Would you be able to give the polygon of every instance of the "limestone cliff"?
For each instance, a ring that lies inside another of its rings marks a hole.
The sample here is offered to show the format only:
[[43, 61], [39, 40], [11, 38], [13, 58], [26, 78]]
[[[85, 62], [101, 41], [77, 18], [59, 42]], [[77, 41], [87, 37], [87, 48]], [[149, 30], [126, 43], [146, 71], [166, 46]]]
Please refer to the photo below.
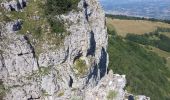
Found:
[[[72, 11], [67, 14], [59, 16], [63, 20], [64, 20], [67, 30], [70, 34], [65, 37], [62, 45], [56, 48], [50, 49], [51, 45], [45, 41], [42, 43], [41, 52], [37, 57], [36, 53], [37, 49], [34, 44], [30, 39], [30, 35], [23, 35], [17, 33], [22, 26], [22, 22], [19, 20], [12, 21], [5, 23], [1, 22], [0, 33], [0, 84], [4, 92], [2, 98], [5, 100], [56, 100], [107, 100], [105, 99], [114, 100], [121, 100], [125, 99], [125, 93], [124, 88], [126, 83], [125, 76], [115, 74], [111, 71], [108, 72], [107, 68], [108, 64], [107, 43], [108, 38], [106, 25], [105, 24], [105, 14], [97, 0], [81, 0], [78, 5], [79, 11]], [[14, 10], [19, 11], [23, 9], [29, 0], [19, 0], [21, 6], [18, 9], [16, 2], [12, 1], [3, 3], [4, 9], [7, 9], [9, 11]]]

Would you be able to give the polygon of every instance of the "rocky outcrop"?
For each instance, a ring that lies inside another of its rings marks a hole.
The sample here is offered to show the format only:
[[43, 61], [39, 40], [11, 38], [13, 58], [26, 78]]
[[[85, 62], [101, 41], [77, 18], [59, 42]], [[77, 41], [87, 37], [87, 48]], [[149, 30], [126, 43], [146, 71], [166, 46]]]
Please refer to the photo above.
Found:
[[[125, 93], [124, 89], [126, 82], [124, 74], [123, 76], [115, 74], [111, 71], [107, 72], [108, 63], [107, 44], [108, 37], [107, 33], [107, 29], [105, 23], [105, 15], [98, 1], [94, 0], [81, 0], [78, 6], [79, 10], [78, 12], [73, 11], [66, 15], [59, 16], [63, 19], [67, 27], [67, 31], [70, 32], [70, 35], [65, 37], [63, 45], [53, 50], [49, 48], [49, 44], [44, 43], [42, 48], [42, 52], [38, 56], [35, 54], [36, 49], [32, 43], [30, 42], [30, 38], [26, 35], [17, 34], [17, 31], [21, 29], [22, 23], [18, 20], [13, 22], [5, 23], [1, 23], [0, 36], [0, 78], [2, 81], [5, 88], [5, 94], [3, 97], [4, 100], [70, 100], [76, 99], [81, 100], [104, 100], [108, 99], [115, 100], [123, 100], [125, 97]], [[19, 0], [17, 3], [13, 1], [4, 3], [3, 5], [6, 9], [10, 10], [20, 11], [24, 7], [26, 6], [26, 1], [22, 0]], [[17, 7], [19, 2], [21, 9]]]
[[124, 88], [126, 83], [126, 80], [124, 75], [113, 74], [112, 70], [111, 72], [110, 70], [109, 73], [102, 78], [97, 85], [98, 86], [93, 87], [95, 88], [87, 89], [86, 91], [86, 95], [85, 99], [88, 100], [123, 100], [125, 96]]
[[137, 100], [150, 100], [150, 97], [147, 97], [143, 95], [139, 95], [135, 97]]
[[13, 0], [9, 2], [8, 2], [4, 0], [6, 2], [1, 3], [1, 7], [4, 7], [6, 10], [11, 11], [19, 11], [23, 9], [23, 8], [27, 6], [27, 0]]

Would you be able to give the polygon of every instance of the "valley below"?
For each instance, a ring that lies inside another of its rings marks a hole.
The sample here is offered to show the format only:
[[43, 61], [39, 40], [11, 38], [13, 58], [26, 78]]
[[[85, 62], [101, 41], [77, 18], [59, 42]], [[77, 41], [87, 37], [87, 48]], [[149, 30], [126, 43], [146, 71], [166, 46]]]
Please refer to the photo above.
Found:
[[109, 46], [108, 50], [109, 54], [109, 68], [113, 70], [115, 74], [116, 73], [121, 74], [125, 74], [127, 78], [127, 82], [126, 89], [127, 90], [134, 94], [144, 94], [149, 97], [153, 100], [169, 100], [170, 98], [170, 63], [170, 28], [170, 24], [165, 23], [157, 21], [139, 20], [132, 19], [128, 18], [123, 19], [121, 16], [121, 18], [109, 17], [107, 15], [106, 22], [108, 28], [109, 38]]

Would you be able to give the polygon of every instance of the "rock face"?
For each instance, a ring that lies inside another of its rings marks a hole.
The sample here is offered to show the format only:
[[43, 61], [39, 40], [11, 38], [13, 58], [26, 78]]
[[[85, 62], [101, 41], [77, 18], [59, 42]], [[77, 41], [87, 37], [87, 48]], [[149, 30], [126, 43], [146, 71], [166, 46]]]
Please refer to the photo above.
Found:
[[[81, 0], [78, 7], [81, 10], [77, 12], [71, 12], [66, 15], [62, 15], [61, 18], [65, 21], [68, 28], [67, 27], [67, 31], [71, 32], [69, 36], [65, 37], [64, 45], [59, 48], [52, 50], [48, 48], [48, 44], [44, 44], [43, 49], [44, 51], [37, 57], [35, 53], [36, 49], [31, 43], [29, 39], [26, 35], [20, 35], [16, 33], [21, 27], [21, 23], [19, 20], [17, 21], [5, 23], [6, 24], [1, 23], [0, 36], [0, 78], [5, 89], [5, 92], [3, 98], [5, 100], [35, 100], [33, 99], [42, 100], [107, 100], [105, 99], [114, 100], [121, 100], [125, 99], [125, 93], [124, 89], [126, 82], [124, 74], [123, 76], [115, 74], [111, 71], [107, 71], [108, 62], [107, 45], [108, 36], [107, 33], [107, 29], [105, 23], [105, 15], [98, 1], [94, 0]], [[13, 1], [4, 3], [3, 4], [6, 9], [11, 10], [11, 8], [16, 11], [20, 11], [24, 7], [26, 6], [26, 1], [20, 0], [17, 3]], [[21, 9], [17, 7], [19, 2]], [[141, 100], [146, 100], [144, 99], [138, 99]]]
[[86, 92], [85, 99], [88, 100], [124, 100], [125, 94], [123, 87], [124, 89], [126, 82], [125, 76], [123, 74], [122, 76], [117, 74], [113, 74], [112, 70], [111, 72], [110, 70], [109, 73], [103, 77], [95, 87], [87, 90]]
[[8, 1], [1, 3], [1, 6], [8, 10], [9, 11], [21, 11], [25, 6], [26, 8], [27, 2], [27, 0], [21, 0], [15, 1], [17, 0], [13, 0], [9, 2], [6, 2]]

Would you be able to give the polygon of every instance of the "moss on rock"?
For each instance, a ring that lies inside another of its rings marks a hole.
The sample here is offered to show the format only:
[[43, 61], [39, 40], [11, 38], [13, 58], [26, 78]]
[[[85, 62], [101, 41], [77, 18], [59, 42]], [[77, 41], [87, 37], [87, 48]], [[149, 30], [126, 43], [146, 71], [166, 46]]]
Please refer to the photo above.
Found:
[[82, 76], [86, 75], [87, 71], [88, 71], [88, 67], [86, 62], [85, 59], [84, 59], [80, 57], [81, 58], [76, 59], [74, 63], [74, 67], [75, 71], [78, 76]]
[[3, 84], [3, 82], [0, 78], [0, 100], [3, 100], [3, 98], [6, 92], [5, 88]]

